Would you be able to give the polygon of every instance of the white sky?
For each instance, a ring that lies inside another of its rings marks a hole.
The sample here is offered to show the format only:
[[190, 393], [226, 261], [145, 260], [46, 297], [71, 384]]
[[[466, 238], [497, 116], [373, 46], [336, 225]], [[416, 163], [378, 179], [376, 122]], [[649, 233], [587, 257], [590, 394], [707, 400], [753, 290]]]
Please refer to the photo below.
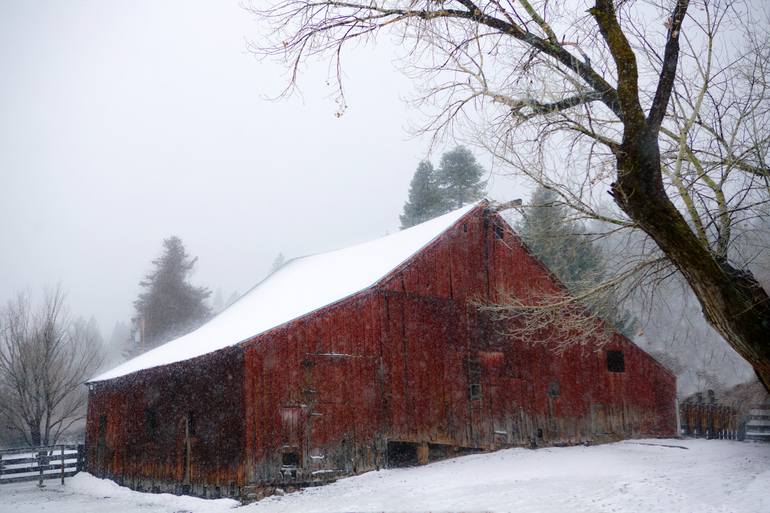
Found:
[[[414, 86], [393, 67], [393, 48], [359, 49], [346, 61], [348, 111], [338, 119], [324, 64], [307, 70], [302, 79], [302, 96], [274, 103], [263, 98], [277, 94], [285, 83], [285, 69], [271, 62], [260, 62], [246, 51], [246, 41], [256, 39], [260, 25], [234, 0], [204, 1], [2, 1], [0, 7], [0, 302], [4, 302], [20, 289], [36, 293], [47, 285], [61, 284], [67, 292], [72, 314], [97, 317], [106, 338], [117, 320], [129, 321], [139, 282], [160, 250], [162, 238], [178, 234], [199, 261], [194, 281], [223, 293], [244, 292], [264, 275], [279, 250], [289, 257], [337, 248], [394, 231], [417, 161], [427, 156], [428, 140], [410, 138], [407, 128], [421, 120], [401, 99], [412, 94]], [[496, 177], [491, 195], [505, 200], [520, 196], [510, 182]]]

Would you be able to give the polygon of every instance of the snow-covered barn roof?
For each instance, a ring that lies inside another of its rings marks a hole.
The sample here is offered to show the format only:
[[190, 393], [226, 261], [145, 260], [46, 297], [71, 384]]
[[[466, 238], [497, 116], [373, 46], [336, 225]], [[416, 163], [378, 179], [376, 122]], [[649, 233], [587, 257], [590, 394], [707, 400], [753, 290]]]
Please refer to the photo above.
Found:
[[479, 203], [464, 207], [426, 222], [384, 237], [335, 251], [293, 259], [258, 284], [228, 308], [194, 331], [147, 352], [93, 378], [89, 382], [105, 381], [146, 369], [191, 359], [240, 343], [257, 335], [371, 287], [442, 234]]

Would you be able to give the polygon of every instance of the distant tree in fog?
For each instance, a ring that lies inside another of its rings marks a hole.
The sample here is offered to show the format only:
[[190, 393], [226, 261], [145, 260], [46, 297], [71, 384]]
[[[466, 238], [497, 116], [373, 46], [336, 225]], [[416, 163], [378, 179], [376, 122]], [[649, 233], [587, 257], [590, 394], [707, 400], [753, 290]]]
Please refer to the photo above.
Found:
[[275, 272], [279, 269], [286, 263], [286, 259], [283, 253], [279, 252], [272, 264], [271, 267], [269, 274], [271, 274]]
[[217, 289], [212, 300], [212, 304], [211, 308], [212, 310], [212, 314], [216, 314], [222, 311], [225, 306], [222, 294], [221, 288], [217, 288]]
[[30, 446], [55, 444], [62, 434], [85, 416], [86, 398], [84, 383], [98, 368], [101, 361], [102, 341], [94, 322], [71, 321], [66, 311], [63, 292], [57, 289], [45, 295], [43, 304], [34, 308], [25, 294], [20, 294], [0, 312], [0, 415], [10, 429]]
[[206, 302], [211, 293], [209, 288], [194, 286], [188, 280], [198, 259], [188, 255], [180, 238], [173, 236], [163, 240], [163, 254], [152, 262], [154, 267], [139, 284], [144, 290], [134, 303], [136, 314], [132, 321], [137, 345], [133, 351], [140, 353], [186, 333], [198, 327], [210, 317], [211, 311]]
[[457, 209], [464, 205], [478, 200], [483, 196], [485, 184], [482, 180], [484, 169], [479, 165], [471, 151], [461, 145], [443, 154], [440, 161], [440, 167], [438, 173], [439, 185], [443, 196], [449, 200], [449, 210]]
[[[573, 219], [571, 211], [560, 200], [559, 196], [550, 190], [540, 186], [533, 193], [520, 221], [516, 227], [518, 233], [536, 257], [549, 268], [572, 293], [580, 295], [603, 282], [609, 273], [604, 255], [601, 248], [593, 242], [580, 222]], [[590, 294], [582, 301], [592, 312], [610, 323], [630, 339], [634, 337], [637, 322], [631, 314], [620, 306], [614, 291], [608, 290], [601, 293]]]
[[225, 304], [225, 308], [229, 307], [230, 306], [238, 300], [241, 296], [241, 295], [238, 291], [234, 291], [228, 298]]

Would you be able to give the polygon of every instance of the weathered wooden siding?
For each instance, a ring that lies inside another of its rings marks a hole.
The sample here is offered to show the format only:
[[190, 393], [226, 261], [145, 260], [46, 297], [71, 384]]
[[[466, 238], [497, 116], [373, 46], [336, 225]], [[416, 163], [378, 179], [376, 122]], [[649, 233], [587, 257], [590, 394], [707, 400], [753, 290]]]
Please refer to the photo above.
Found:
[[241, 348], [231, 348], [188, 361], [151, 369], [92, 386], [89, 396], [86, 438], [87, 444], [87, 469], [95, 475], [106, 477], [136, 489], [151, 491], [178, 492], [186, 491], [204, 496], [236, 495], [244, 482], [243, 375], [243, 357]]
[[[387, 436], [392, 439], [480, 448], [609, 440], [641, 435], [675, 435], [675, 377], [652, 358], [619, 334], [605, 347], [574, 347], [559, 355], [548, 345], [535, 345], [503, 335], [505, 327], [494, 324], [472, 306], [473, 300], [498, 301], [510, 293], [520, 297], [538, 291], [553, 293], [560, 288], [548, 270], [529, 254], [519, 239], [496, 214], [478, 212], [449, 230], [441, 239], [381, 283], [387, 325], [384, 358], [386, 372], [393, 378], [385, 380], [389, 417]], [[607, 371], [606, 353], [610, 350], [623, 350], [626, 372], [619, 373]], [[472, 400], [470, 387], [479, 384]]]
[[[389, 442], [415, 447], [417, 461], [459, 450], [485, 450], [514, 445], [529, 446], [611, 440], [640, 435], [675, 435], [675, 380], [671, 373], [619, 334], [605, 347], [574, 347], [559, 355], [546, 345], [514, 339], [475, 306], [475, 300], [496, 301], [511, 293], [522, 296], [536, 290], [556, 291], [560, 286], [497, 215], [478, 207], [411, 259], [369, 289], [262, 334], [233, 349], [100, 384], [91, 394], [88, 437], [91, 461], [97, 462], [99, 414], [108, 411], [107, 439], [111, 452], [96, 474], [119, 477], [135, 486], [146, 481], [191, 482], [196, 493], [214, 483], [268, 487], [312, 482], [386, 466]], [[157, 404], [158, 417], [178, 422], [191, 403], [202, 407], [195, 419], [212, 430], [194, 442], [191, 477], [185, 478], [184, 454], [187, 441], [179, 427], [168, 427], [154, 443], [142, 439], [142, 404]], [[607, 367], [607, 350], [623, 351], [625, 372], [610, 372]]]
[[380, 423], [378, 394], [381, 380], [379, 372], [380, 336], [379, 313], [370, 293], [351, 297], [317, 314], [294, 321], [245, 345], [246, 379], [244, 385], [246, 401], [246, 450], [250, 481], [269, 483], [292, 482], [308, 482], [371, 468], [377, 465], [374, 437]]

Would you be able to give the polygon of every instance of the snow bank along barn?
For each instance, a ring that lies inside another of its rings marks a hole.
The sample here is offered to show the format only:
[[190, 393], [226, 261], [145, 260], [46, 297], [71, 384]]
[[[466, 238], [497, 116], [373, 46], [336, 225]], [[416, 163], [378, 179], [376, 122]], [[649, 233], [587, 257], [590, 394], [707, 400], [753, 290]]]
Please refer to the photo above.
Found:
[[559, 286], [546, 269], [530, 255], [506, 222], [484, 201], [387, 237], [337, 251], [292, 260], [198, 330], [137, 357], [90, 381], [87, 433], [87, 468], [94, 474], [137, 489], [190, 493], [204, 496], [247, 495], [279, 486], [308, 484], [391, 465], [415, 463], [472, 450], [604, 441], [643, 435], [675, 435], [675, 377], [621, 334], [599, 350], [569, 349], [561, 356], [545, 347], [513, 339], [475, 305], [475, 300], [496, 300], [502, 292], [517, 294], [533, 287], [554, 292]]

